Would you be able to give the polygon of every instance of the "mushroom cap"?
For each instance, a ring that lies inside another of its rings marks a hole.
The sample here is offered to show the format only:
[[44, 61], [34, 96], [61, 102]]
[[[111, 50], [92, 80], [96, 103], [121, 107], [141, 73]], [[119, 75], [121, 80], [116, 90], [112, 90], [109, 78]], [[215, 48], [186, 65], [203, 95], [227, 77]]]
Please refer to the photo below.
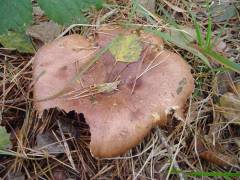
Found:
[[[71, 35], [63, 37], [45, 46], [39, 50], [34, 58], [33, 76], [37, 80], [34, 86], [34, 90], [35, 106], [40, 113], [45, 109], [55, 107], [68, 111], [74, 110], [79, 113], [83, 113], [86, 120], [90, 127], [91, 136], [90, 149], [93, 156], [100, 158], [104, 158], [117, 156], [125, 152], [139, 143], [155, 125], [166, 125], [168, 113], [173, 109], [178, 113], [177, 116], [182, 117], [182, 109], [194, 88], [194, 81], [190, 71], [190, 66], [178, 55], [166, 50], [156, 51], [148, 44], [157, 44], [158, 47], [162, 46], [162, 40], [146, 33], [141, 33], [140, 38], [146, 48], [142, 52], [142, 57], [145, 57], [136, 62], [131, 63], [117, 62], [109, 51], [104, 53], [99, 60], [86, 71], [78, 82], [68, 84], [76, 75], [79, 69], [93, 57], [96, 50], [88, 40], [79, 35]], [[44, 101], [37, 101], [55, 94], [65, 87], [75, 92], [79, 92], [99, 84], [115, 82], [116, 78], [120, 80], [117, 90], [90, 95], [75, 99], [65, 96], [55, 98]], [[95, 41], [98, 45], [98, 49], [107, 45], [118, 34], [128, 35], [134, 33], [118, 27], [110, 28], [99, 29]], [[42, 74], [43, 70], [46, 73]]]

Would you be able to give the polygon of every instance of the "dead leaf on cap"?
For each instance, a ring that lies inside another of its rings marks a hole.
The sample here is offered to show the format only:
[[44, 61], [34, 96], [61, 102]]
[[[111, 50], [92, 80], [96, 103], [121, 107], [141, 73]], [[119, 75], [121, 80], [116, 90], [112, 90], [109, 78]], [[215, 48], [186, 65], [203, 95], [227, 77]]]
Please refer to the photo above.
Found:
[[142, 50], [142, 47], [139, 41], [139, 38], [135, 35], [130, 35], [122, 36], [124, 35], [120, 35], [118, 36], [112, 40], [109, 50], [113, 55], [115, 57], [116, 61], [125, 62], [129, 63], [137, 61], [140, 59], [140, 55]]

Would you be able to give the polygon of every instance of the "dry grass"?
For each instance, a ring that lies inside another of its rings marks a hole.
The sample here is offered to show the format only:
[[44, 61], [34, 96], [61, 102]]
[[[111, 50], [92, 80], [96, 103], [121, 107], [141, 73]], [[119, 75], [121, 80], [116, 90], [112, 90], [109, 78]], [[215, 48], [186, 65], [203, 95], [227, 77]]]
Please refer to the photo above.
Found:
[[[89, 151], [88, 145], [90, 140], [90, 136], [87, 124], [85, 123], [82, 115], [78, 115], [74, 113], [66, 113], [53, 109], [45, 112], [40, 119], [33, 108], [31, 99], [32, 95], [31, 87], [32, 83], [31, 70], [31, 56], [26, 54], [21, 54], [2, 48], [0, 50], [0, 92], [1, 122], [11, 133], [14, 147], [12, 152], [14, 156], [0, 156], [0, 176], [4, 178], [17, 175], [16, 173], [24, 174], [26, 178], [33, 179], [65, 179], [68, 177], [83, 179], [186, 179], [190, 178], [190, 174], [183, 173], [171, 174], [170, 170], [171, 168], [180, 170], [184, 172], [235, 172], [240, 171], [239, 162], [239, 146], [235, 143], [240, 141], [240, 137], [239, 126], [225, 122], [217, 110], [216, 105], [220, 93], [217, 89], [216, 76], [217, 73], [212, 72], [197, 58], [190, 53], [182, 50], [168, 43], [166, 47], [182, 55], [193, 66], [193, 72], [196, 83], [196, 88], [186, 107], [186, 121], [179, 121], [173, 118], [169, 120], [168, 126], [164, 128], [155, 128], [151, 132], [139, 145], [120, 157], [102, 160], [97, 160], [92, 157]], [[89, 14], [91, 20], [91, 24], [122, 23], [130, 23], [130, 25], [155, 27], [161, 30], [166, 27], [166, 23], [158, 16], [154, 15], [147, 19], [139, 15], [129, 13], [131, 9], [130, 3], [119, 5]], [[56, 143], [62, 144], [64, 150], [64, 154], [49, 154], [45, 151], [36, 148], [36, 139], [37, 135], [45, 132], [49, 132], [54, 135]], [[176, 18], [177, 22], [183, 25], [188, 25], [192, 24], [190, 17], [187, 13], [175, 13], [173, 9], [162, 2], [157, 1], [158, 6], [162, 6]], [[223, 165], [218, 165], [202, 159], [201, 153], [205, 149], [210, 149], [227, 163]], [[240, 47], [239, 43], [239, 39], [229, 39], [227, 42], [229, 49], [226, 55], [230, 57], [239, 58], [239, 51], [236, 53], [235, 49]], [[81, 28], [77, 25], [68, 29], [70, 33], [93, 34], [97, 26], [89, 25]], [[76, 135], [71, 135], [64, 130], [66, 120], [77, 128]], [[226, 28], [227, 33], [236, 33], [235, 23], [231, 22]], [[177, 0], [171, 0], [172, 4], [186, 10], [185, 5]], [[202, 27], [206, 27], [206, 18], [202, 17]], [[201, 176], [191, 176], [192, 179], [201, 179]], [[194, 9], [197, 11], [201, 10], [197, 5]], [[217, 32], [219, 24], [215, 24]], [[200, 140], [203, 147], [199, 148]], [[231, 21], [239, 22], [235, 18]], [[228, 158], [224, 159], [223, 154]], [[161, 15], [161, 11], [156, 11]], [[205, 177], [207, 180], [211, 177]]]

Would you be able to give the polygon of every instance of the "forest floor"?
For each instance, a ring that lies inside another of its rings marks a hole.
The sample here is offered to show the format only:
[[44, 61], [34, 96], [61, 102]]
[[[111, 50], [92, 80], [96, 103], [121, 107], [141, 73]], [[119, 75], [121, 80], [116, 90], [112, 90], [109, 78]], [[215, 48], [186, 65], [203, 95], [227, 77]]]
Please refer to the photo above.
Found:
[[[98, 160], [92, 157], [89, 148], [90, 135], [88, 125], [83, 121], [78, 121], [84, 117], [73, 112], [65, 113], [56, 109], [46, 110], [40, 119], [33, 107], [32, 96], [32, 64], [31, 59], [34, 54], [21, 53], [0, 46], [0, 121], [10, 135], [12, 147], [10, 151], [0, 151], [0, 177], [11, 179], [123, 179], [235, 179], [240, 175], [240, 81], [239, 73], [223, 68], [226, 62], [219, 64], [221, 58], [207, 57], [212, 68], [208, 67], [201, 57], [195, 54], [188, 48], [181, 44], [183, 40], [177, 29], [185, 31], [193, 38], [194, 47], [198, 50], [201, 39], [203, 44], [209, 41], [213, 51], [224, 56], [228, 61], [240, 62], [240, 3], [236, 1], [214, 1], [208, 5], [205, 1], [191, 1], [173, 0], [154, 1], [149, 7], [140, 4], [135, 1], [116, 1], [112, 0], [111, 6], [107, 6], [100, 10], [88, 13], [89, 24], [84, 26], [71, 26], [66, 34], [81, 33], [84, 37], [94, 32], [98, 24], [129, 24], [141, 27], [150, 27], [157, 31], [168, 32], [172, 35], [172, 41], [168, 41], [162, 37], [165, 42], [164, 47], [182, 56], [192, 67], [192, 71], [195, 81], [195, 89], [192, 95], [188, 100], [185, 110], [186, 121], [179, 121], [173, 118], [166, 127], [156, 127], [151, 132], [141, 143], [122, 156], [110, 159]], [[37, 149], [39, 138], [43, 138], [43, 144], [55, 144], [48, 148], [48, 152], [57, 151], [59, 153], [49, 153]], [[61, 133], [64, 128], [76, 133], [80, 138], [65, 136]], [[47, 17], [40, 15], [35, 15], [39, 23], [48, 21]], [[42, 43], [33, 38], [32, 40], [37, 50]], [[65, 123], [67, 118], [69, 124]]]

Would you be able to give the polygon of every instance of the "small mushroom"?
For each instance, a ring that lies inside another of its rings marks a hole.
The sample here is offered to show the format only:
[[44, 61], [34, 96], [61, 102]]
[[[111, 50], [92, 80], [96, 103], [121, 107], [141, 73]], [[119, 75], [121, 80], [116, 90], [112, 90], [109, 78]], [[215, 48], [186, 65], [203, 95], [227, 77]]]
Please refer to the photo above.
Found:
[[[95, 57], [97, 51], [105, 47], [118, 35], [129, 35], [135, 33], [117, 26], [113, 27], [108, 26], [98, 30], [94, 43], [90, 43], [87, 39], [79, 35], [71, 35], [63, 37], [48, 44], [41, 48], [34, 57], [34, 62], [33, 75], [36, 81], [34, 88], [35, 108], [40, 112], [48, 108], [57, 107], [67, 111], [74, 110], [79, 113], [83, 113], [86, 120], [90, 127], [91, 136], [90, 149], [93, 156], [100, 158], [104, 158], [117, 156], [125, 152], [139, 143], [149, 132], [154, 127], [158, 125], [166, 125], [167, 121], [167, 115], [174, 110], [176, 117], [183, 117], [182, 110], [188, 98], [191, 94], [194, 88], [194, 81], [190, 71], [190, 66], [178, 55], [167, 50], [163, 50], [153, 47], [162, 47], [163, 44], [161, 39], [150, 34], [141, 32], [138, 36], [141, 42], [143, 49], [139, 60], [131, 63], [120, 62], [116, 60], [110, 51], [105, 52], [99, 59], [99, 60], [86, 70], [78, 81], [72, 81], [76, 75], [91, 59]], [[47, 99], [62, 90], [64, 87], [65, 93], [53, 98]], [[92, 44], [98, 45], [97, 47]]]

